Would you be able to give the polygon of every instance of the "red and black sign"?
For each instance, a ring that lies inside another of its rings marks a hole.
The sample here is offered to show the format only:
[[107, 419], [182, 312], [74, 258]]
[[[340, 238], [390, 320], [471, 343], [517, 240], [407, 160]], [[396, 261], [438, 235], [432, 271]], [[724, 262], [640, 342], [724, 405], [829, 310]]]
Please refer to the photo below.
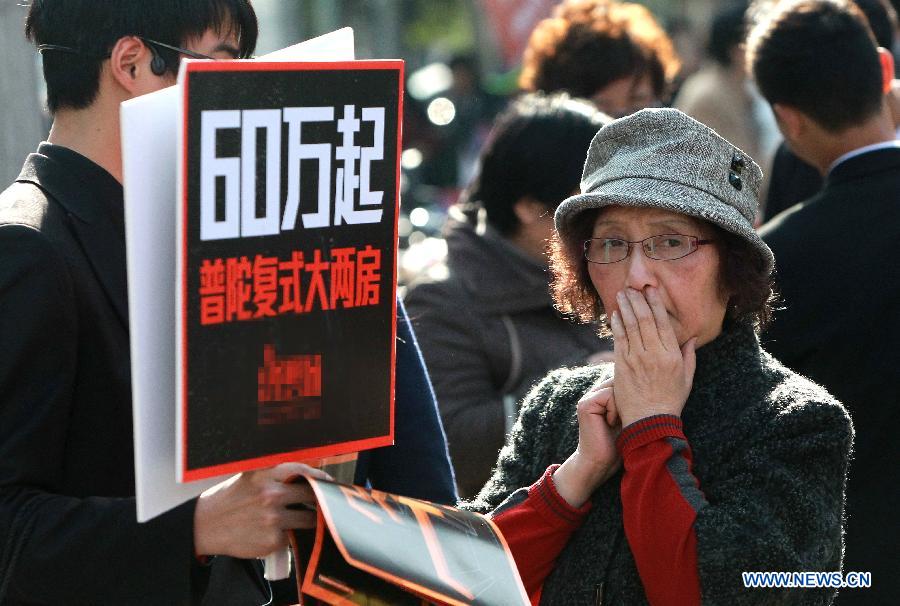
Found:
[[294, 542], [300, 588], [305, 597], [303, 604], [387, 604], [405, 606], [419, 606], [423, 604], [495, 606], [526, 606], [529, 602], [508, 547], [499, 531], [489, 519], [481, 515], [423, 501], [347, 485], [309, 478], [318, 500], [319, 513], [315, 539], [300, 533]]
[[289, 461], [328, 456], [387, 445], [393, 442], [393, 382], [396, 303], [396, 255], [403, 64], [398, 61], [367, 61], [336, 63], [273, 63], [247, 62], [189, 62], [182, 76], [185, 95], [179, 238], [180, 480], [188, 481]]

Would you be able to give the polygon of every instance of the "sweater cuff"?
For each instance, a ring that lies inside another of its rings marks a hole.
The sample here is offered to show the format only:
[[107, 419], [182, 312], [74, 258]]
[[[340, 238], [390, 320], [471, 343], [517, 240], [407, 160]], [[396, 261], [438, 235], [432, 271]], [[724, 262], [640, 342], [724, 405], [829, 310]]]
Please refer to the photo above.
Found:
[[547, 522], [556, 526], [560, 525], [570, 527], [578, 526], [593, 506], [590, 500], [581, 507], [576, 508], [569, 504], [558, 492], [553, 479], [553, 473], [560, 467], [559, 463], [550, 466], [539, 480], [529, 487], [528, 492], [529, 498], [535, 508]]
[[673, 437], [685, 439], [681, 417], [674, 415], [664, 414], [650, 416], [632, 423], [623, 429], [616, 442], [617, 449], [623, 458], [632, 451], [646, 444], [665, 437]]

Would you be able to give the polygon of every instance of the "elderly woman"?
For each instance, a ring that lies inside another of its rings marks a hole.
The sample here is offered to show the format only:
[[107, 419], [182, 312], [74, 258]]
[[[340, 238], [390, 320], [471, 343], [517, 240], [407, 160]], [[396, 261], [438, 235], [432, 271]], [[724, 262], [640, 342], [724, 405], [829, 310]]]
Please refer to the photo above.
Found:
[[840, 571], [845, 480], [853, 433], [848, 413], [825, 390], [792, 372], [760, 348], [756, 333], [770, 316], [772, 253], [752, 229], [761, 174], [758, 165], [713, 131], [674, 109], [644, 110], [603, 127], [591, 143], [579, 195], [566, 199], [554, 214], [558, 235], [553, 254], [556, 304], [585, 321], [599, 318], [612, 333], [616, 347], [614, 364], [554, 371], [530, 393], [490, 480], [468, 507], [490, 513], [506, 536], [534, 604], [829, 604], [836, 589], [745, 588], [742, 571]]

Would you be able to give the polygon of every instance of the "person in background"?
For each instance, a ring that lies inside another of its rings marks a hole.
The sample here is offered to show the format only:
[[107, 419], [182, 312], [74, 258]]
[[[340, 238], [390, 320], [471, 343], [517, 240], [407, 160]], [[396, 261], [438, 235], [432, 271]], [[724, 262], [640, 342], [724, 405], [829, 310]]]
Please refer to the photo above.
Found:
[[467, 186], [473, 178], [479, 152], [495, 118], [506, 105], [506, 99], [495, 95], [487, 91], [482, 81], [482, 73], [477, 56], [473, 54], [461, 54], [453, 57], [448, 64], [452, 74], [452, 86], [444, 93], [455, 106], [455, 117], [444, 129], [455, 154], [457, 164], [456, 185], [460, 188]]
[[[801, 159], [792, 150], [784, 140], [776, 150], [771, 167], [770, 184], [764, 206], [764, 221], [768, 221], [783, 211], [800, 202], [810, 198], [821, 190], [824, 182], [819, 170]], [[887, 0], [853, 0], [865, 16], [879, 46], [890, 51], [896, 47], [898, 20], [896, 10]], [[891, 99], [894, 109], [894, 125], [900, 127], [900, 88]]]
[[769, 166], [773, 144], [777, 136], [777, 129], [769, 109], [748, 78], [745, 67], [743, 43], [746, 29], [745, 16], [749, 3], [743, 1], [728, 5], [717, 13], [713, 20], [708, 41], [708, 53], [710, 60], [706, 66], [685, 81], [674, 101], [673, 106], [712, 128], [721, 135], [758, 161], [761, 166]]
[[680, 67], [672, 42], [647, 9], [639, 4], [606, 0], [566, 0], [555, 8], [553, 16], [540, 22], [533, 31], [524, 54], [519, 84], [524, 91], [566, 91], [572, 95], [589, 99], [602, 111], [613, 117], [623, 116], [643, 108], [663, 106], [669, 101], [670, 86]]
[[826, 182], [823, 191], [777, 216], [760, 230], [777, 259], [777, 283], [784, 305], [764, 335], [766, 347], [789, 367], [825, 387], [848, 407], [856, 430], [855, 454], [848, 481], [845, 569], [872, 573], [872, 588], [842, 590], [837, 604], [892, 604], [900, 593], [900, 526], [895, 522], [900, 505], [900, 475], [895, 464], [900, 458], [895, 429], [900, 423], [900, 384], [896, 379], [900, 361], [900, 264], [896, 260], [900, 229], [900, 152], [886, 98], [895, 71], [891, 54], [877, 45], [860, 9], [847, 0], [802, 0], [778, 7], [756, 26], [748, 41], [748, 62], [761, 92], [772, 106], [785, 140], [798, 157], [816, 168]]
[[577, 186], [586, 148], [607, 118], [590, 104], [564, 95], [531, 94], [518, 99], [500, 116], [482, 153], [476, 178], [452, 211], [444, 231], [448, 247], [446, 261], [412, 283], [405, 300], [436, 392], [461, 495], [472, 497], [487, 479], [515, 412], [515, 403], [549, 368], [586, 363], [605, 348], [592, 327], [572, 324], [555, 310], [549, 292], [545, 247], [552, 232], [552, 211]]
[[451, 103], [453, 114], [448, 123], [436, 127], [430, 117], [428, 128], [431, 132], [433, 145], [421, 167], [421, 179], [425, 183], [443, 188], [441, 198], [447, 200], [445, 206], [451, 205], [465, 186], [471, 181], [479, 151], [496, 116], [506, 104], [506, 99], [493, 94], [486, 89], [482, 81], [482, 73], [477, 56], [472, 53], [454, 55], [447, 64], [452, 77], [449, 88], [436, 94], [427, 104], [442, 98]]
[[489, 482], [467, 507], [489, 514], [505, 536], [533, 604], [575, 606], [605, 604], [636, 606], [828, 604], [837, 590], [746, 587], [742, 571], [840, 571], [844, 490], [854, 431], [846, 411], [827, 391], [783, 366], [760, 347], [757, 334], [771, 316], [773, 256], [753, 229], [762, 171], [751, 159], [703, 124], [674, 109], [646, 109], [604, 127], [590, 145], [580, 193], [567, 199], [556, 210], [552, 263], [556, 304], [585, 321], [600, 321], [615, 338], [613, 363], [552, 372], [529, 395]]

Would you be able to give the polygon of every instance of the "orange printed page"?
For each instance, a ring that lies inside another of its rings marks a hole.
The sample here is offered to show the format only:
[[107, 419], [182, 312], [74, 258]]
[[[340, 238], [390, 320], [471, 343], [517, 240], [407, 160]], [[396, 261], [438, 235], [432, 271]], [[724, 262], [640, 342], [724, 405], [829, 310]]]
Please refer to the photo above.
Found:
[[350, 565], [344, 558], [331, 536], [324, 518], [319, 514], [319, 526], [313, 531], [300, 531], [293, 534], [292, 545], [297, 572], [298, 594], [303, 595], [302, 606], [317, 606], [325, 604], [379, 606], [423, 606], [434, 603], [410, 593], [399, 586]]
[[327, 604], [375, 604], [419, 605], [424, 602], [444, 605], [527, 606], [529, 602], [508, 547], [498, 529], [485, 516], [449, 507], [354, 486], [308, 478], [319, 502], [319, 522], [314, 542], [306, 535], [307, 547], [295, 553], [299, 578], [303, 577], [301, 590], [304, 595]]

